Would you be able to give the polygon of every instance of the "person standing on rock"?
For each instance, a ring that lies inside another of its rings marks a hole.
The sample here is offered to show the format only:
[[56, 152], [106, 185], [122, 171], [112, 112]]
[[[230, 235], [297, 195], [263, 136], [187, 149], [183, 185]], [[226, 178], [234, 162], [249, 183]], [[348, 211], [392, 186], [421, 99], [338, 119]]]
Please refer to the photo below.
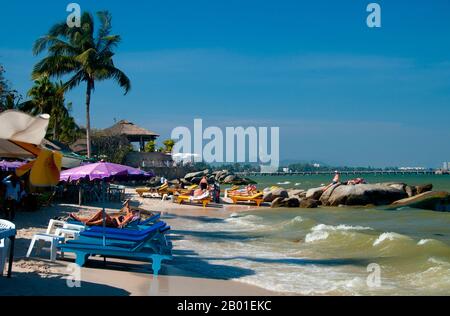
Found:
[[332, 182], [333, 185], [339, 183], [340, 181], [340, 175], [339, 171], [336, 170], [335, 173], [335, 175]]

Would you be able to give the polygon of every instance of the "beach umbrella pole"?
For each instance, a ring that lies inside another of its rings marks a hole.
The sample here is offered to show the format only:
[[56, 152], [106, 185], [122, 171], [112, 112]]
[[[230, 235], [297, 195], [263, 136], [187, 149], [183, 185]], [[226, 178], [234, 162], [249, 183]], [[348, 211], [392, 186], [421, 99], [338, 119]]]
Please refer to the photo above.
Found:
[[102, 208], [103, 226], [103, 245], [105, 248], [106, 244], [106, 230], [105, 232], [106, 224], [106, 210], [105, 206], [106, 200], [105, 180], [102, 180], [102, 195], [103, 203]]

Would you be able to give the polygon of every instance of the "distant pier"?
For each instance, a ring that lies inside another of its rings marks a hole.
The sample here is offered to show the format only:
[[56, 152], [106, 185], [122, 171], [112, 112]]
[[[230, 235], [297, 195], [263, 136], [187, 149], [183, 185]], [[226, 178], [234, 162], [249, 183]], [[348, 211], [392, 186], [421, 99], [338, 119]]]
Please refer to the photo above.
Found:
[[[339, 171], [340, 174], [345, 175], [433, 175], [437, 172], [433, 170], [382, 170], [360, 171], [347, 171]], [[276, 172], [272, 173], [266, 172], [237, 172], [234, 174], [241, 176], [247, 177], [256, 176], [299, 176], [322, 175], [333, 175], [335, 171], [304, 171], [302, 172]]]

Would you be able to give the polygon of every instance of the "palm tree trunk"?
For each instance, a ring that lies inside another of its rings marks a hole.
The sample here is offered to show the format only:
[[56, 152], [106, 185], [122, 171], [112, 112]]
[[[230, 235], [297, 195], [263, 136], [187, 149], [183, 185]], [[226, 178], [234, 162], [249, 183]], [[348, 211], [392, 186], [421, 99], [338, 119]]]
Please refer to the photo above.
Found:
[[91, 158], [91, 144], [90, 125], [90, 104], [91, 98], [92, 86], [91, 81], [87, 81], [86, 101], [86, 132], [87, 150], [87, 154], [88, 158]]

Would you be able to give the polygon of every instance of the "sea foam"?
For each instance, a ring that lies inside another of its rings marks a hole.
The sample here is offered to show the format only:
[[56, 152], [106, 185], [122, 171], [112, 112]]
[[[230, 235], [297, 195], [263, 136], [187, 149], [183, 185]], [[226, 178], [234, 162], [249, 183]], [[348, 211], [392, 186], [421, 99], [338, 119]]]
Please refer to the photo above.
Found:
[[374, 241], [373, 246], [377, 246], [381, 244], [386, 241], [393, 241], [393, 240], [401, 238], [405, 238], [404, 236], [397, 233], [391, 232], [385, 232], [387, 233], [383, 233]]

